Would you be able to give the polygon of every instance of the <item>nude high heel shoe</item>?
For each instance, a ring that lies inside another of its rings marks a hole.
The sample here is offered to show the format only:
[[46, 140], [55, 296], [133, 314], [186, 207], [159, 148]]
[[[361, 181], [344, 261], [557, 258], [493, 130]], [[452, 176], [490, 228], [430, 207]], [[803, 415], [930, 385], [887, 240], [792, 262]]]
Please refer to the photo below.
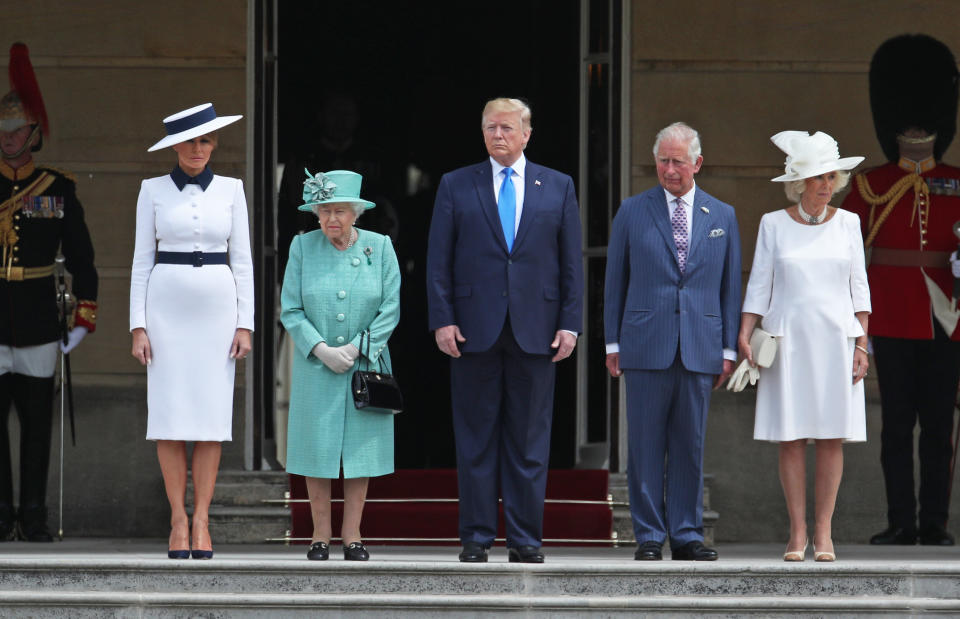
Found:
[[836, 556], [835, 552], [831, 551], [817, 551], [814, 543], [813, 549], [814, 555], [814, 560], [818, 562], [833, 562], [836, 560]]
[[805, 552], [808, 546], [809, 540], [805, 540], [805, 543], [802, 550], [796, 551], [788, 551], [784, 553], [783, 558], [784, 562], [801, 562], [805, 560]]

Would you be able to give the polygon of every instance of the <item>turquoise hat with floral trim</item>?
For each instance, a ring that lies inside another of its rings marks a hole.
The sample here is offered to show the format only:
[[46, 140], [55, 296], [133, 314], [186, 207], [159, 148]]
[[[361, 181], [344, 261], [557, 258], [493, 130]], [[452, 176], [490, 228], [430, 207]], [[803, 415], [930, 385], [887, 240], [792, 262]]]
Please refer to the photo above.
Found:
[[355, 172], [344, 170], [336, 170], [313, 175], [305, 168], [307, 178], [304, 182], [302, 198], [305, 202], [297, 209], [303, 211], [312, 211], [314, 206], [337, 203], [353, 203], [363, 205], [366, 210], [375, 207], [375, 203], [359, 198], [362, 176]]

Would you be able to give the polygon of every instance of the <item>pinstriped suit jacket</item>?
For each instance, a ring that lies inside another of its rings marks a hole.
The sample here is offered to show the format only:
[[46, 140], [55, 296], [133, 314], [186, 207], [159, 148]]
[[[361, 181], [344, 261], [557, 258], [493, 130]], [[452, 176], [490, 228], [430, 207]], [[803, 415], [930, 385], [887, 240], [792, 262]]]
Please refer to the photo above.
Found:
[[740, 316], [741, 286], [740, 240], [734, 209], [698, 188], [695, 194], [686, 269], [681, 273], [663, 188], [658, 186], [623, 201], [613, 222], [606, 265], [604, 322], [606, 343], [619, 342], [621, 369], [665, 370], [674, 360], [679, 346], [681, 360], [686, 370], [717, 375], [723, 370], [722, 348], [736, 349]]

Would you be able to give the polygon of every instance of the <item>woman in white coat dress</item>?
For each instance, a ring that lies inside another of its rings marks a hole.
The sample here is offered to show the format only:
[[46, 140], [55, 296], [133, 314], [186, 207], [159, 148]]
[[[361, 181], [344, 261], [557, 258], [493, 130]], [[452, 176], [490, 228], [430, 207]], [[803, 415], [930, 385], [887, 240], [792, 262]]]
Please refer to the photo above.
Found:
[[790, 537], [783, 560], [803, 561], [808, 539], [805, 511], [806, 443], [816, 443], [814, 557], [818, 562], [835, 560], [831, 523], [843, 468], [842, 442], [866, 440], [863, 379], [868, 367], [867, 330], [870, 302], [858, 216], [828, 205], [833, 195], [847, 184], [850, 170], [863, 161], [863, 157], [840, 158], [837, 143], [828, 134], [787, 131], [774, 135], [771, 140], [787, 154], [785, 174], [771, 180], [785, 183], [786, 196], [797, 204], [763, 215], [744, 304], [739, 339], [740, 356], [754, 363], [749, 340], [756, 324], [777, 337], [778, 351], [771, 367], [762, 371], [758, 385], [754, 439], [779, 442], [779, 470], [790, 521]]
[[[208, 526], [208, 513], [220, 461], [221, 441], [231, 440], [235, 360], [245, 358], [250, 350], [253, 325], [253, 279], [246, 203], [241, 180], [214, 175], [207, 165], [217, 144], [216, 130], [237, 120], [242, 116], [218, 117], [209, 102], [164, 118], [168, 135], [148, 150], [154, 151], [171, 145], [179, 160], [172, 173], [143, 181], [137, 204], [135, 249], [131, 276], [130, 327], [133, 338], [132, 355], [148, 368], [148, 440], [156, 440], [158, 456], [171, 511], [168, 557], [204, 559], [214, 556]], [[194, 507], [191, 532], [184, 503], [187, 478], [187, 441], [195, 441], [191, 466], [194, 485]]]

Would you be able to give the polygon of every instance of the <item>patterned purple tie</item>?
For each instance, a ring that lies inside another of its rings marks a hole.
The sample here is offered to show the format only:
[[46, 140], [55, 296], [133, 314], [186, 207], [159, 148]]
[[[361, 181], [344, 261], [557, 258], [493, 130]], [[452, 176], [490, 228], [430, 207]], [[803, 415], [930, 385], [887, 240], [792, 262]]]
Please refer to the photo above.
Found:
[[671, 224], [678, 257], [678, 263], [682, 274], [685, 270], [688, 246], [688, 234], [686, 217], [683, 200], [678, 197], [675, 201], [676, 205], [671, 218]]

